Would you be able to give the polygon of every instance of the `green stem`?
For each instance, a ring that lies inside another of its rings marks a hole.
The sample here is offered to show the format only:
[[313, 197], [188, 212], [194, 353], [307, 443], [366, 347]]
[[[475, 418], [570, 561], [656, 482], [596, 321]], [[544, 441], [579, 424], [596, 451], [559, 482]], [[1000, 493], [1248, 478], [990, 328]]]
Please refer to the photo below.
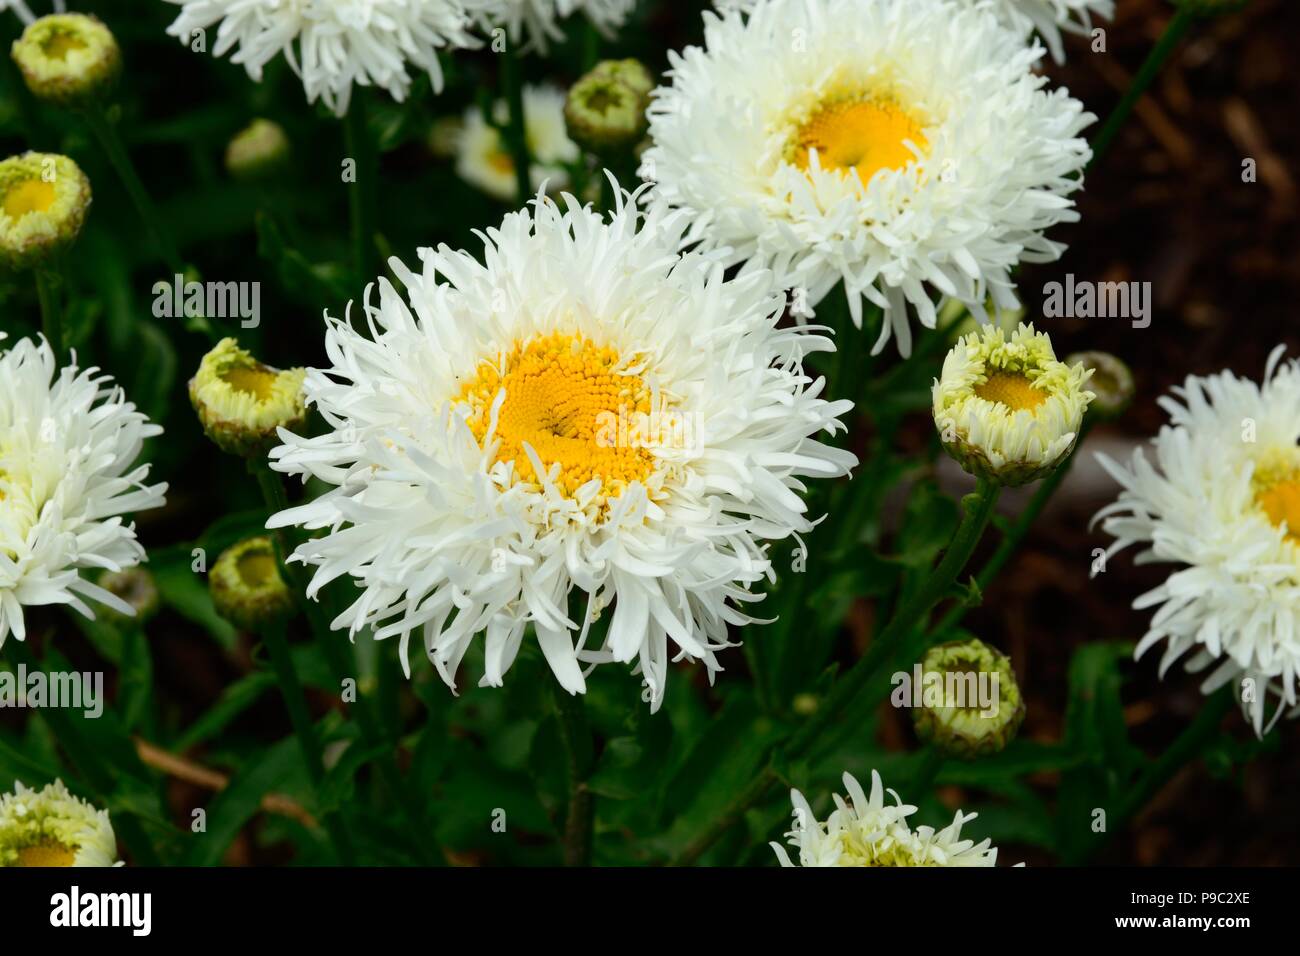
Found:
[[45, 336], [60, 363], [66, 360], [67, 354], [64, 327], [58, 292], [59, 278], [56, 272], [39, 267], [33, 272], [42, 320], [42, 328]]
[[875, 636], [867, 653], [835, 684], [818, 709], [786, 743], [778, 754], [706, 830], [672, 861], [673, 865], [688, 865], [694, 862], [782, 778], [778, 769], [787, 754], [802, 754], [831, 736], [833, 722], [854, 701], [880, 668], [891, 659], [897, 644], [908, 636], [924, 619], [937, 602], [948, 596], [979, 542], [992, 515], [1001, 487], [981, 478], [975, 492], [965, 498], [963, 518], [949, 546], [939, 563], [921, 587], [897, 612], [881, 632]]
[[[324, 779], [324, 769], [322, 745], [311, 717], [306, 696], [294, 665], [283, 621], [276, 621], [264, 627], [260, 635], [269, 652], [273, 668], [318, 801], [323, 804], [321, 786]], [[341, 861], [348, 866], [355, 866], [356, 860], [351, 841], [337, 813], [331, 810], [323, 821]]]
[[353, 263], [357, 282], [363, 286], [378, 274], [374, 264], [376, 217], [371, 159], [373, 148], [367, 125], [364, 98], [358, 90], [350, 103], [344, 119], [345, 151], [355, 164], [355, 181], [348, 183], [350, 230]]
[[508, 109], [508, 122], [503, 134], [510, 152], [516, 178], [517, 198], [520, 203], [526, 203], [532, 194], [531, 173], [531, 162], [527, 143], [520, 61], [512, 49], [500, 55], [500, 81]]
[[133, 163], [115, 128], [108, 118], [101, 104], [94, 104], [86, 109], [83, 115], [93, 134], [97, 139], [131, 199], [164, 262], [174, 274], [184, 274], [183, 261], [176, 246], [135, 170]]
[[934, 782], [946, 759], [943, 753], [935, 747], [931, 746], [922, 751], [910, 784], [908, 792], [912, 800], [919, 800], [922, 793], [929, 790], [933, 786]]
[[1180, 7], [1167, 24], [1161, 36], [1142, 65], [1122, 98], [1094, 139], [1092, 145], [1093, 155], [1088, 165], [1089, 169], [1098, 164], [1127, 120], [1138, 102], [1151, 85], [1167, 60], [1186, 33], [1194, 17], [1186, 7]]
[[[79, 774], [103, 803], [108, 804], [116, 788], [115, 771], [106, 765], [95, 746], [83, 736], [78, 722], [83, 719], [58, 708], [47, 708], [40, 712]], [[134, 816], [129, 813], [118, 813], [113, 816], [112, 825], [130, 851], [137, 865], [158, 866], [160, 862], [152, 844]], [[29, 671], [44, 670], [26, 643], [12, 637], [6, 643], [10, 650], [11, 658], [25, 665]]]
[[566, 754], [569, 789], [569, 802], [565, 820], [563, 857], [565, 866], [590, 866], [595, 805], [595, 798], [587, 783], [594, 763], [594, 749], [583, 696], [571, 694], [556, 681], [552, 681], [562, 743]]
[[[332, 675], [341, 687], [344, 680], [355, 679], [355, 660], [345, 647], [342, 636], [332, 632], [319, 602], [306, 598], [308, 575], [302, 564], [282, 561], [282, 567], [295, 598], [325, 656]], [[421, 862], [431, 866], [445, 863], [445, 856], [432, 840], [422, 806], [398, 767], [394, 751], [385, 749], [376, 760], [381, 779], [398, 801]], [[276, 513], [289, 507], [281, 478], [262, 462], [249, 461], [249, 469], [257, 480], [267, 506]], [[368, 698], [359, 693], [352, 707], [366, 748], [379, 750], [387, 741]], [[286, 557], [293, 551], [287, 529], [277, 531], [277, 548]]]

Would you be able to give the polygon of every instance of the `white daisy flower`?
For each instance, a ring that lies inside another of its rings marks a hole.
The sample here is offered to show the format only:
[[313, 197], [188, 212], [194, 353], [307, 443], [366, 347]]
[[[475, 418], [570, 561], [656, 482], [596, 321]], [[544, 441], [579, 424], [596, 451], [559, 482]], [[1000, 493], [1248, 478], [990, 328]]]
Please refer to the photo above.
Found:
[[[281, 52], [303, 82], [309, 103], [321, 98], [338, 115], [346, 114], [353, 85], [382, 87], [398, 102], [404, 99], [410, 87], [409, 65], [428, 72], [435, 91], [441, 91], [443, 80], [438, 50], [479, 45], [469, 31], [470, 21], [460, 0], [165, 0], [183, 7], [166, 32], [191, 46], [196, 35], [205, 35], [215, 57], [234, 50], [230, 61], [244, 66], [250, 77], [260, 83], [264, 66]], [[206, 33], [217, 25], [215, 44]]]
[[[581, 152], [567, 134], [564, 113], [565, 91], [549, 86], [526, 86], [523, 91], [525, 136], [532, 163], [530, 177], [534, 190], [548, 182], [550, 188], [561, 191], [568, 183], [567, 166], [581, 159]], [[498, 127], [487, 122], [476, 106], [465, 112], [463, 123], [456, 134], [456, 172], [466, 181], [500, 200], [520, 201], [512, 154]], [[493, 116], [497, 124], [504, 125], [508, 119], [508, 107], [502, 99], [494, 103]]]
[[[1036, 30], [1044, 39], [1058, 64], [1065, 61], [1062, 37], [1062, 31], [1086, 36], [1093, 30], [1093, 17], [1114, 18], [1114, 0], [963, 0], [963, 2], [988, 4], [1007, 22], [1028, 30]], [[736, 10], [748, 12], [767, 0], [715, 0], [715, 7], [724, 12]]]
[[1049, 336], [1021, 323], [1009, 336], [998, 326], [988, 325], [961, 338], [947, 354], [940, 375], [932, 387], [932, 415], [946, 448], [970, 474], [1006, 485], [1020, 485], [1040, 478], [1055, 469], [1074, 447], [1085, 412], [1094, 395], [1083, 387], [1093, 372], [1082, 365], [1069, 366], [1057, 360]]
[[[653, 709], [661, 703], [670, 660], [702, 659], [711, 676], [721, 668], [714, 652], [729, 646], [727, 626], [753, 622], [739, 607], [760, 598], [750, 588], [773, 573], [765, 542], [809, 531], [801, 477], [845, 475], [857, 459], [812, 437], [836, 431], [852, 403], [823, 401], [824, 381], [804, 374], [801, 358], [833, 346], [811, 330], [778, 328], [784, 299], [762, 272], [726, 281], [722, 267], [697, 255], [678, 256], [682, 217], [639, 214], [631, 196], [606, 219], [565, 195], [563, 208], [544, 196], [485, 234], [485, 265], [464, 251], [423, 249], [419, 274], [389, 260], [408, 293], [409, 304], [382, 278], [377, 303], [366, 302], [367, 334], [329, 318], [326, 343], [333, 367], [309, 371], [304, 388], [332, 430], [314, 439], [281, 432], [285, 444], [271, 453], [273, 468], [336, 486], [314, 502], [275, 515], [268, 527], [296, 524], [321, 533], [292, 556], [316, 568], [309, 595], [334, 578], [349, 575], [362, 593], [334, 626], [399, 639], [404, 668], [411, 632], [421, 632], [426, 652], [449, 686], [475, 635], [486, 634], [483, 685], [500, 686], [530, 625], [557, 681], [571, 693], [585, 692], [583, 664], [636, 663]], [[592, 623], [607, 615], [609, 624], [601, 642], [590, 634]]]
[[[1136, 599], [1134, 608], [1156, 608], [1148, 631], [1136, 648], [1137, 657], [1163, 642], [1160, 674], [1182, 658], [1189, 672], [1210, 671], [1201, 688], [1208, 695], [1227, 683], [1238, 682], [1238, 696], [1257, 733], [1263, 735], [1287, 706], [1296, 707], [1300, 649], [1300, 363], [1283, 361], [1281, 346], [1270, 357], [1262, 385], [1227, 371], [1207, 377], [1192, 376], [1160, 402], [1171, 418], [1152, 442], [1151, 458], [1140, 448], [1126, 467], [1098, 454], [1099, 460], [1123, 488], [1118, 500], [1097, 513], [1105, 532], [1115, 537], [1106, 558], [1133, 544], [1146, 545], [1136, 558], [1139, 563], [1167, 562], [1179, 565], [1162, 585]], [[1275, 711], [1265, 726], [1266, 709]]]
[[476, 23], [486, 31], [505, 30], [510, 43], [526, 43], [544, 53], [552, 42], [561, 42], [565, 36], [559, 22], [576, 13], [584, 14], [600, 32], [608, 37], [623, 24], [636, 4], [636, 0], [466, 0]]
[[0, 867], [111, 867], [117, 864], [117, 846], [108, 811], [98, 809], [70, 794], [62, 782], [57, 780], [38, 791], [30, 789], [17, 782], [13, 793], [0, 794]]
[[[856, 779], [846, 771], [842, 779], [849, 796], [848, 803], [837, 794], [833, 796], [836, 808], [823, 823], [817, 820], [808, 802], [798, 790], [791, 790], [794, 824], [786, 836], [791, 847], [798, 851], [797, 863], [792, 861], [786, 849], [777, 842], [770, 843], [783, 867], [990, 867], [996, 864], [997, 852], [988, 838], [977, 844], [972, 839], [961, 839], [961, 829], [978, 815], [957, 812], [952, 823], [940, 831], [925, 825], [912, 829], [907, 819], [918, 808], [903, 804], [897, 792], [884, 789], [879, 774], [873, 769], [871, 794], [867, 796]], [[886, 791], [894, 802], [885, 801]]]
[[909, 304], [928, 329], [936, 324], [936, 296], [956, 299], [983, 319], [988, 296], [1002, 310], [1018, 306], [1010, 271], [1020, 262], [1053, 261], [1064, 249], [1042, 235], [1053, 224], [1078, 219], [1071, 200], [1091, 151], [1079, 134], [1094, 118], [1064, 91], [1049, 92], [1032, 67], [1042, 52], [982, 7], [937, 0], [792, 0], [759, 6], [748, 18], [706, 12], [706, 46], [671, 55], [671, 86], [657, 90], [649, 113], [653, 146], [644, 154], [642, 174], [657, 183], [654, 201], [687, 211], [693, 223], [686, 239], [720, 251], [727, 260], [771, 268], [786, 287], [802, 290], [812, 307], [843, 281], [854, 323], [860, 325], [863, 295], [886, 312], [876, 352], [896, 333], [901, 354], [910, 354]]
[[138, 565], [146, 554], [135, 538], [134, 524], [123, 524], [123, 514], [162, 506], [166, 484], [145, 486], [149, 465], [133, 467], [145, 438], [161, 434], [162, 428], [149, 422], [98, 369], [59, 368], [49, 344], [23, 339], [0, 353], [0, 647], [11, 632], [19, 640], [25, 640], [23, 606], [69, 604], [90, 619], [95, 615], [82, 599], [90, 599], [129, 615], [132, 608], [117, 596], [81, 577], [81, 569], [96, 568], [118, 571]]

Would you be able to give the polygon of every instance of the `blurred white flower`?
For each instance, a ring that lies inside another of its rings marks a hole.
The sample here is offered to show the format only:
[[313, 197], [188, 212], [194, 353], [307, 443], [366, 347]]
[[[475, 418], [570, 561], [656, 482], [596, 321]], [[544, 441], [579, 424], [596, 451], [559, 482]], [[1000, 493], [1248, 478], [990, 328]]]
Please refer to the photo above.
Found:
[[[455, 134], [457, 172], [463, 179], [495, 197], [507, 201], [520, 201], [513, 157], [498, 126], [507, 123], [508, 109], [505, 101], [497, 101], [492, 109], [495, 125], [487, 123], [480, 109], [472, 107], [466, 111], [463, 122]], [[565, 166], [580, 160], [581, 152], [568, 136], [564, 116], [565, 92], [553, 86], [526, 86], [523, 91], [525, 137], [531, 161], [530, 178], [533, 189], [540, 188], [545, 181], [551, 190], [561, 190], [568, 185], [569, 176]]]
[[624, 23], [637, 0], [465, 0], [477, 24], [485, 31], [503, 30], [511, 43], [525, 43], [545, 53], [551, 43], [563, 41], [565, 34], [560, 22], [576, 13], [582, 13], [604, 35], [609, 36]]

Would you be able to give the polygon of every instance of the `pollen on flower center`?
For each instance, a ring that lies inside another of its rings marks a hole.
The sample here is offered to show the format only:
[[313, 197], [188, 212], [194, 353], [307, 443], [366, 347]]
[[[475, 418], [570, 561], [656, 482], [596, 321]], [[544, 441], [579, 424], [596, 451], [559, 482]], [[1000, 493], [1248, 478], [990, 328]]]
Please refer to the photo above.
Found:
[[1024, 374], [1017, 372], [995, 371], [989, 374], [985, 382], [975, 385], [973, 389], [976, 396], [987, 401], [1001, 404], [1013, 411], [1026, 410], [1032, 412], [1047, 399], [1048, 393], [1037, 387]]
[[600, 478], [605, 495], [618, 494], [627, 483], [646, 480], [654, 464], [654, 457], [646, 448], [620, 441], [619, 421], [651, 413], [651, 391], [639, 376], [622, 372], [620, 355], [612, 348], [596, 344], [580, 336], [555, 334], [515, 345], [501, 364], [485, 364], [477, 376], [464, 385], [460, 398], [472, 407], [467, 422], [477, 438], [483, 442], [489, 430], [492, 404], [499, 390], [505, 391], [494, 436], [501, 441], [495, 459], [499, 462], [513, 462], [520, 480], [536, 483], [538, 479], [524, 446], [531, 446], [544, 466], [561, 465], [557, 485], [569, 496], [593, 478]]
[[1300, 467], [1287, 473], [1277, 476], [1268, 475], [1266, 471], [1262, 474], [1257, 474], [1255, 482], [1255, 501], [1275, 527], [1286, 525], [1288, 540], [1300, 543]]
[[17, 849], [16, 866], [22, 868], [57, 867], [71, 867], [75, 860], [75, 853], [63, 845], [55, 843], [41, 843]]
[[2, 206], [6, 215], [16, 220], [31, 212], [46, 212], [56, 201], [56, 192], [54, 184], [38, 180], [25, 180], [18, 183], [5, 193]]
[[802, 170], [807, 170], [811, 163], [811, 153], [815, 148], [821, 168], [846, 173], [855, 168], [862, 183], [866, 183], [878, 172], [885, 169], [901, 169], [916, 157], [908, 142], [923, 150], [929, 148], [922, 124], [916, 117], [889, 99], [862, 98], [842, 100], [823, 105], [798, 127], [787, 149], [787, 159]]
[[251, 366], [232, 366], [220, 372], [220, 378], [237, 391], [252, 395], [260, 402], [269, 401], [274, 395], [274, 387], [277, 377], [277, 373], [264, 367]]
[[87, 45], [83, 39], [71, 33], [65, 32], [54, 32], [42, 45], [43, 52], [51, 59], [61, 61], [65, 59], [68, 53], [77, 50], [85, 49]]
[[278, 568], [274, 555], [268, 552], [256, 551], [250, 551], [239, 558], [236, 565], [241, 580], [249, 587], [254, 589], [263, 587], [274, 581], [278, 575]]

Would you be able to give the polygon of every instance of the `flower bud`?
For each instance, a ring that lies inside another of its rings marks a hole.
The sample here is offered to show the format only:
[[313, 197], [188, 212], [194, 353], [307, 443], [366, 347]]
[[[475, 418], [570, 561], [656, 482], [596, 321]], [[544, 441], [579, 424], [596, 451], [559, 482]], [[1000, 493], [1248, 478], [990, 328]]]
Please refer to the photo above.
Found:
[[293, 597], [283, 579], [274, 545], [270, 537], [258, 536], [241, 542], [229, 548], [220, 555], [209, 574], [209, 591], [217, 613], [240, 629], [254, 632], [285, 619], [292, 614], [294, 604]]
[[30, 152], [0, 161], [0, 267], [17, 270], [37, 267], [72, 244], [80, 233], [91, 202], [90, 183], [75, 162], [62, 155]]
[[588, 151], [599, 154], [630, 150], [642, 140], [648, 127], [646, 112], [653, 83], [644, 67], [635, 60], [622, 61], [606, 61], [578, 80], [569, 91], [564, 112], [569, 137]]
[[281, 125], [267, 119], [257, 118], [232, 138], [226, 147], [225, 164], [228, 173], [236, 180], [251, 182], [272, 178], [288, 166], [290, 143]]
[[38, 19], [28, 26], [12, 47], [12, 58], [19, 68], [30, 91], [40, 100], [59, 106], [75, 107], [108, 97], [121, 71], [121, 54], [114, 36], [104, 24], [94, 17], [80, 14], [52, 14]]
[[[915, 728], [920, 739], [930, 743], [947, 756], [968, 759], [1000, 752], [1014, 738], [1024, 718], [1025, 708], [1009, 659], [976, 638], [961, 642], [951, 642], [932, 648], [922, 660], [922, 706], [912, 711]], [[940, 700], [936, 701], [930, 691], [930, 673], [942, 677]], [[960, 688], [959, 700], [949, 698], [950, 685], [953, 690]]]
[[59, 779], [38, 790], [29, 789], [17, 781], [14, 792], [0, 795], [0, 867], [113, 867], [117, 858], [117, 845], [109, 814], [72, 795]]
[[1126, 411], [1134, 397], [1136, 389], [1133, 375], [1127, 364], [1113, 354], [1100, 351], [1087, 351], [1070, 354], [1065, 360], [1066, 365], [1079, 365], [1093, 372], [1087, 384], [1095, 396], [1091, 405], [1092, 411], [1104, 418], [1116, 418]]
[[946, 356], [940, 377], [932, 388], [934, 421], [946, 450], [971, 474], [1004, 485], [1020, 485], [1043, 477], [1055, 469], [1073, 449], [1085, 411], [1094, 394], [1083, 388], [1091, 372], [1057, 361], [1049, 337], [1034, 330], [1032, 325], [1021, 325], [1009, 335], [991, 324], [960, 339]]
[[225, 452], [248, 458], [264, 455], [277, 441], [277, 428], [300, 429], [307, 419], [303, 391], [304, 369], [279, 370], [262, 364], [232, 338], [225, 338], [204, 357], [197, 374], [189, 383], [189, 396], [207, 436]]
[[116, 572], [104, 573], [96, 583], [131, 607], [135, 615], [129, 615], [106, 605], [102, 615], [116, 625], [131, 625], [141, 627], [155, 616], [160, 606], [160, 595], [152, 574], [144, 568], [138, 567]]

